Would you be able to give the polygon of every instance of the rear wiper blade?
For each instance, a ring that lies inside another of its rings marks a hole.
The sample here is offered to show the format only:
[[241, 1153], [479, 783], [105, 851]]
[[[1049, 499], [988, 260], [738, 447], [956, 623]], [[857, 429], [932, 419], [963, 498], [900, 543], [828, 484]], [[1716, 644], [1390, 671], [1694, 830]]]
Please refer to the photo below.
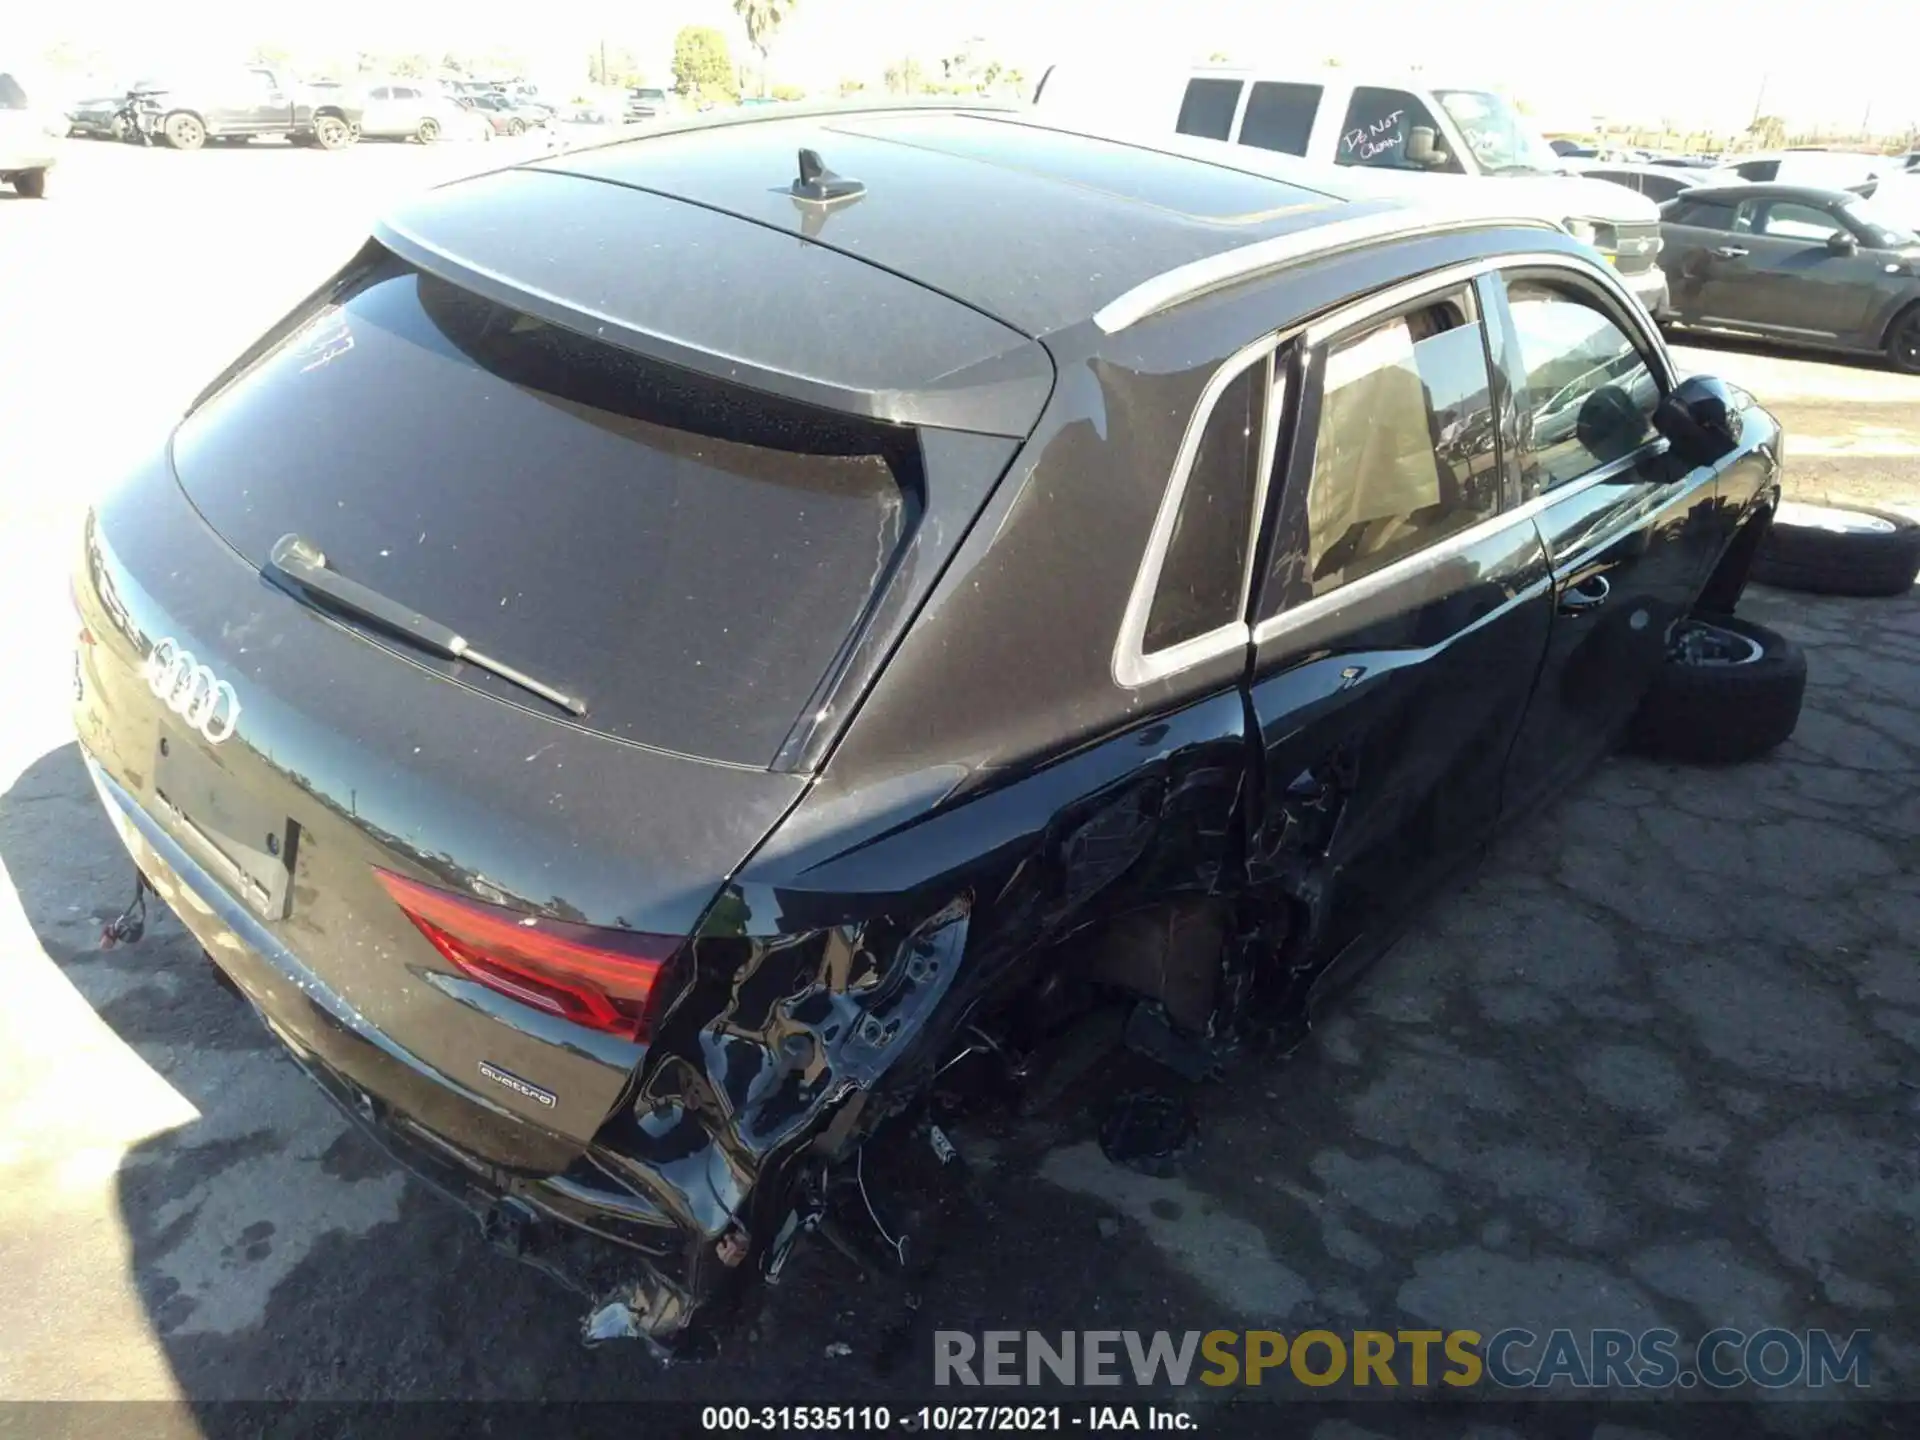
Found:
[[471, 663], [578, 716], [586, 713], [586, 702], [564, 693], [472, 648], [468, 641], [457, 632], [368, 587], [327, 568], [326, 556], [318, 547], [296, 534], [287, 534], [274, 544], [268, 563], [277, 574], [311, 596], [413, 642], [421, 648], [445, 658]]

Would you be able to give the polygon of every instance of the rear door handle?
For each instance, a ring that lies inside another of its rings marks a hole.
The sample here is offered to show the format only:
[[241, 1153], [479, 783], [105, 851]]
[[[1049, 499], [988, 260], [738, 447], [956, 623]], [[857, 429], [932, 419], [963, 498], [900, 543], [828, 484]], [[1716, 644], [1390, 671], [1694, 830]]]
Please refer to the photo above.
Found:
[[1728, 245], [1715, 248], [1712, 252], [1717, 258], [1730, 259], [1743, 258], [1749, 256], [1749, 249], [1741, 247]]
[[1560, 599], [1558, 607], [1560, 613], [1567, 615], [1590, 613], [1606, 602], [1610, 595], [1610, 582], [1604, 574], [1595, 574], [1567, 587]]

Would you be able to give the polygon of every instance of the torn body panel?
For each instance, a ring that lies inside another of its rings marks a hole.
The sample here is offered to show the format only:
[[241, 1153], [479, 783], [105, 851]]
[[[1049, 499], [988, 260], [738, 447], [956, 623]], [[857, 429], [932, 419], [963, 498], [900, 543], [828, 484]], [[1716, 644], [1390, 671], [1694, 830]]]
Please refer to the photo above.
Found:
[[[707, 1251], [738, 1226], [763, 1268], [783, 1255], [776, 1241], [794, 1230], [794, 1178], [801, 1165], [846, 1159], [880, 1122], [917, 1102], [973, 1015], [1045, 979], [1035, 968], [1051, 959], [1066, 969], [1060, 943], [1128, 911], [1237, 893], [1247, 739], [1241, 695], [1234, 689], [1108, 738], [1031, 773], [977, 791], [846, 846], [771, 847], [749, 863], [711, 908], [691, 947], [686, 984], [663, 1015], [633, 1100], [596, 1138], [595, 1153], [634, 1185], [652, 1189]], [[847, 817], [859, 798], [817, 793], [808, 799]], [[817, 833], [798, 815], [794, 833]]]

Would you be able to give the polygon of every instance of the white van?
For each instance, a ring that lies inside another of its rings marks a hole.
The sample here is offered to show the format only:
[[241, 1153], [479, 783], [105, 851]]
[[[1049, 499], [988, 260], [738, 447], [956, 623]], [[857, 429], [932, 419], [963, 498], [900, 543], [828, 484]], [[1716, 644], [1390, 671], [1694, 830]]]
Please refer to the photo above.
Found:
[[1341, 68], [1289, 72], [1222, 67], [1146, 70], [1078, 61], [1051, 66], [1032, 97], [1036, 108], [1118, 132], [1168, 132], [1282, 152], [1329, 164], [1366, 168], [1392, 189], [1402, 177], [1424, 186], [1437, 177], [1485, 177], [1511, 187], [1515, 207], [1561, 225], [1602, 253], [1654, 317], [1667, 309], [1667, 281], [1656, 260], [1661, 245], [1657, 207], [1626, 186], [1572, 176], [1527, 119], [1505, 98], [1484, 88], [1436, 86]]

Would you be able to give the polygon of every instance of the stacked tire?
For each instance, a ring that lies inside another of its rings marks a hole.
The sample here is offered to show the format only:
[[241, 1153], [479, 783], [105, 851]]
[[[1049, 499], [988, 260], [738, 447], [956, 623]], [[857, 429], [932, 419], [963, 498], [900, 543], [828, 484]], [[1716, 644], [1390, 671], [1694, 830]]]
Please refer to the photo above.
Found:
[[1756, 555], [1750, 578], [1758, 583], [1810, 593], [1852, 596], [1887, 596], [1907, 593], [1920, 570], [1920, 524], [1898, 513], [1857, 506], [1782, 502]]

